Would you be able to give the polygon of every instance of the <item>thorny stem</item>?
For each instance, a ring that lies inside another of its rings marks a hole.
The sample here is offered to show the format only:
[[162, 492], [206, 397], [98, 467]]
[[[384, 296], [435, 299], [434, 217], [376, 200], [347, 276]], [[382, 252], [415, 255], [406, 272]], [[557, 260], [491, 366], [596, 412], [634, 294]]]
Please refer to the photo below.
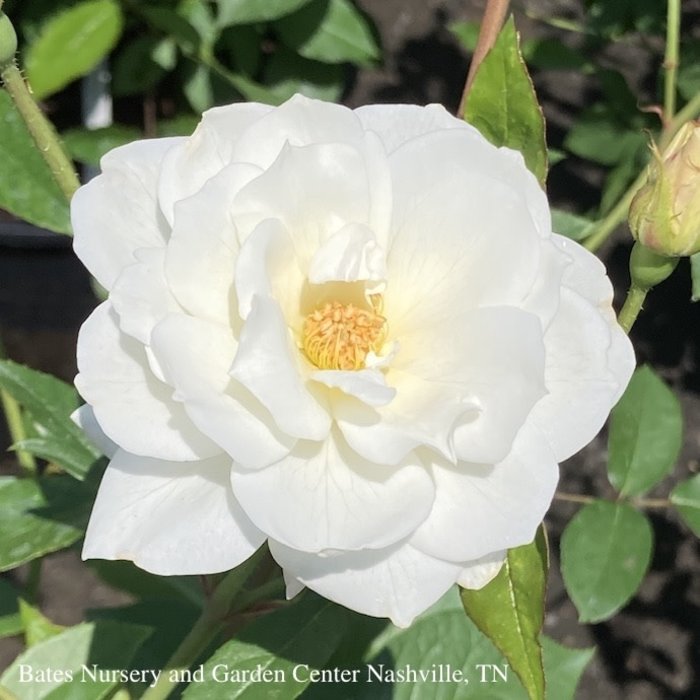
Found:
[[0, 73], [0, 78], [11, 97], [31, 136], [40, 153], [49, 167], [55, 181], [68, 201], [80, 185], [78, 177], [71, 162], [66, 155], [61, 145], [57, 132], [51, 123], [44, 115], [34, 100], [24, 79], [15, 63], [11, 62], [3, 67]]
[[676, 82], [679, 60], [679, 45], [681, 10], [681, 0], [667, 0], [667, 18], [666, 49], [664, 63], [665, 74], [664, 91], [664, 123], [668, 123], [674, 116], [676, 101]]
[[205, 605], [200, 617], [165, 665], [156, 684], [144, 693], [141, 700], [165, 700], [179, 683], [173, 671], [188, 669], [222, 630], [226, 622], [226, 617], [232, 608], [234, 599], [266, 554], [266, 547], [263, 546], [245, 562], [228, 573], [221, 581]]
[[468, 74], [457, 114], [458, 118], [463, 118], [465, 113], [469, 94], [476, 73], [484, 58], [495, 43], [504, 21], [509, 7], [509, 0], [487, 0], [476, 46], [469, 69]]

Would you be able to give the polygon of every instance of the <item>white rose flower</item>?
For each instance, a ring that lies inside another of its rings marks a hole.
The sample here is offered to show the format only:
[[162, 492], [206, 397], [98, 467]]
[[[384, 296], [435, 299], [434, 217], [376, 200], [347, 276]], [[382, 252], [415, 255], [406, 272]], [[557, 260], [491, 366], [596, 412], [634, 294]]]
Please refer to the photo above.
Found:
[[284, 571], [290, 596], [305, 586], [352, 609], [407, 625], [455, 583], [480, 588], [498, 572], [506, 549], [530, 542], [552, 499], [560, 462], [591, 441], [628, 382], [634, 363], [633, 352], [611, 309], [612, 290], [600, 261], [576, 244], [552, 232], [546, 197], [516, 151], [492, 146], [474, 129], [437, 106], [375, 105], [355, 110], [296, 96], [280, 107], [241, 103], [208, 111], [192, 137], [145, 140], [116, 149], [102, 159], [102, 174], [77, 192], [71, 207], [77, 254], [110, 295], [84, 323], [79, 336], [77, 387], [87, 402], [77, 420], [110, 447], [111, 461], [102, 481], [86, 535], [83, 558], [127, 559], [156, 574], [201, 574], [231, 570], [265, 542]]

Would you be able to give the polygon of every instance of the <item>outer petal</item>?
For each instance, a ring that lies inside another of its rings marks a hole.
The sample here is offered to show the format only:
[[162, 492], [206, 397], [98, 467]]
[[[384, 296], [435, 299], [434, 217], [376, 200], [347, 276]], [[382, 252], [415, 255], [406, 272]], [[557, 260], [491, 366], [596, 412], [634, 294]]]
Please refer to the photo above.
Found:
[[434, 172], [435, 181], [421, 184], [421, 177], [413, 178], [408, 170], [422, 167], [422, 160], [413, 154], [409, 143], [394, 154], [391, 160], [395, 187], [393, 235], [387, 254], [388, 284], [385, 297], [385, 311], [396, 334], [448, 320], [467, 309], [493, 305], [520, 305], [535, 284], [540, 263], [540, 240], [522, 196], [499, 181], [455, 166], [439, 165], [450, 177]]
[[254, 123], [237, 142], [233, 154], [233, 160], [252, 163], [264, 169], [269, 168], [287, 144], [294, 147], [301, 147], [313, 144], [336, 143], [361, 144], [363, 137], [361, 125], [353, 111], [343, 106], [311, 99], [300, 95], [296, 95]]
[[376, 617], [389, 617], [398, 627], [408, 627], [415, 617], [439, 599], [458, 579], [462, 566], [438, 560], [424, 554], [410, 545], [402, 544], [383, 550], [343, 553], [336, 556], [322, 556], [296, 551], [271, 540], [269, 544], [272, 555], [288, 574], [292, 575], [311, 589], [329, 599], [359, 612]]
[[288, 453], [295, 441], [277, 430], [267, 411], [249, 392], [229, 377], [228, 371], [236, 351], [236, 341], [228, 328], [183, 315], [171, 315], [158, 325], [153, 334], [153, 350], [160, 362], [169, 381], [177, 390], [176, 397], [184, 403], [184, 409], [196, 425], [239, 463], [251, 468], [258, 468], [272, 463]]
[[229, 374], [237, 380], [251, 392], [270, 412], [279, 429], [288, 434], [303, 439], [321, 440], [327, 435], [330, 428], [330, 418], [327, 412], [308, 390], [304, 382], [298, 359], [278, 304], [270, 298], [255, 296], [251, 304], [251, 311], [242, 330], [239, 347]]
[[181, 311], [181, 307], [171, 293], [166, 282], [163, 269], [165, 254], [165, 248], [155, 249], [141, 249], [134, 254], [138, 261], [124, 269], [117, 279], [110, 295], [110, 301], [119, 316], [119, 325], [122, 330], [145, 345], [149, 345], [152, 328], [169, 313]]
[[293, 548], [311, 552], [385, 547], [409, 535], [430, 511], [433, 495], [432, 483], [426, 469], [415, 456], [396, 467], [372, 463], [355, 454], [338, 435], [333, 434], [323, 443], [300, 442], [289, 455], [278, 463], [258, 471], [233, 470], [232, 477], [234, 493], [253, 522], [270, 537]]
[[410, 140], [438, 130], [447, 129], [460, 129], [476, 140], [483, 140], [483, 136], [472, 126], [450, 114], [441, 104], [431, 104], [424, 107], [414, 105], [363, 105], [354, 111], [365, 129], [376, 132], [381, 139], [388, 154]]
[[106, 436], [98, 424], [92, 409], [88, 404], [84, 404], [74, 411], [71, 415], [71, 420], [82, 429], [91, 441], [108, 457], [113, 457], [119, 447]]
[[500, 551], [482, 557], [472, 562], [468, 562], [460, 574], [457, 582], [461, 587], [471, 589], [478, 589], [482, 588], [492, 580], [499, 572], [503, 565], [507, 551]]
[[[496, 466], [459, 463], [455, 466], [435, 460], [433, 471], [436, 487], [436, 498], [430, 516], [416, 531], [410, 543], [430, 555], [455, 562], [468, 562], [499, 551], [531, 542], [537, 528], [549, 506], [558, 480], [558, 465], [546, 441], [538, 430], [525, 427], [517, 437], [510, 455]], [[446, 536], [446, 533], [460, 533], [459, 536]]]
[[173, 223], [175, 203], [184, 199], [198, 191], [206, 181], [235, 160], [233, 156], [234, 149], [243, 134], [255, 123], [274, 109], [270, 106], [254, 103], [238, 103], [231, 105], [210, 109], [203, 114], [201, 122], [191, 137], [183, 140], [169, 154], [165, 161], [158, 187], [159, 198], [164, 214], [169, 222]]
[[133, 251], [143, 247], [163, 247], [169, 235], [169, 228], [161, 213], [157, 199], [157, 183], [163, 160], [169, 150], [185, 140], [180, 138], [164, 138], [134, 142], [111, 151], [101, 159], [102, 173], [77, 191], [71, 202], [71, 215], [74, 234], [74, 248], [77, 255], [90, 271], [105, 288], [110, 289], [121, 271], [135, 260]]
[[124, 449], [139, 455], [177, 461], [188, 461], [206, 458], [218, 453], [220, 449], [200, 432], [189, 419], [180, 404], [173, 400], [171, 387], [158, 380], [150, 370], [143, 345], [120, 332], [117, 323], [117, 316], [108, 301], [98, 307], [81, 327], [78, 340], [77, 359], [79, 371], [75, 384], [82, 396], [92, 407], [98, 422], [106, 435]]
[[[492, 464], [502, 459], [509, 453], [515, 436], [533, 407], [546, 392], [544, 381], [545, 350], [538, 318], [513, 307], [488, 307], [470, 311], [446, 323], [418, 330], [402, 339], [402, 349], [394, 363], [397, 368], [443, 386], [447, 386], [464, 401], [476, 404], [480, 410], [476, 421], [471, 413], [463, 420], [445, 427], [453, 431], [455, 453], [459, 460]], [[402, 387], [397, 383], [399, 395]]]
[[265, 537], [247, 518], [233, 496], [229, 482], [230, 460], [224, 455], [186, 465], [143, 458], [119, 450], [109, 465], [101, 483], [86, 534], [82, 557], [86, 559], [94, 558], [131, 560], [141, 568], [159, 575], [205, 574], [226, 571], [242, 563], [261, 545]]

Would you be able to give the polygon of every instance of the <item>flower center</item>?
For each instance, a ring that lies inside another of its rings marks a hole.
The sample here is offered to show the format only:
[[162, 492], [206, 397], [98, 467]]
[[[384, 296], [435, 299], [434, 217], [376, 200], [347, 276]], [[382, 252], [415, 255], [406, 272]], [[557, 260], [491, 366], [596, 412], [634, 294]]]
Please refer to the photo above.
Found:
[[365, 360], [369, 352], [379, 352], [387, 336], [387, 321], [380, 313], [382, 304], [380, 295], [372, 295], [370, 299], [373, 310], [365, 310], [350, 304], [343, 304], [337, 301], [329, 302], [314, 311], [305, 318], [303, 330], [303, 348], [310, 361], [320, 369], [356, 370], [363, 368]]

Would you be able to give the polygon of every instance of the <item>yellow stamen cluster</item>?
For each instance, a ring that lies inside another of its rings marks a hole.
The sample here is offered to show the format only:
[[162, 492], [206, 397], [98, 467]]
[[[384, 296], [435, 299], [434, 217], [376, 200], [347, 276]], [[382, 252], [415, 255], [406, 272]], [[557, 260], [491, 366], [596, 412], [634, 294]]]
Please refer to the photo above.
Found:
[[310, 361], [320, 369], [356, 370], [363, 368], [367, 356], [370, 351], [378, 353], [386, 338], [387, 332], [387, 320], [377, 312], [361, 309], [351, 304], [343, 304], [339, 302], [328, 302], [322, 307], [309, 314], [305, 320], [303, 331], [303, 348]]

